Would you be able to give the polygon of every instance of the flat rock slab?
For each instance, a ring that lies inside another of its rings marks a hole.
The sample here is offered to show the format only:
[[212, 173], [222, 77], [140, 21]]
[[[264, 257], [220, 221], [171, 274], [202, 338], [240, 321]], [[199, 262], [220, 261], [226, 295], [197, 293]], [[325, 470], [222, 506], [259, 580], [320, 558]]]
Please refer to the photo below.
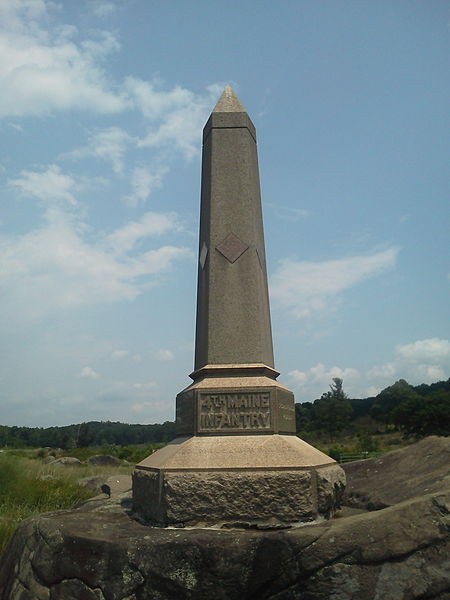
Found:
[[382, 457], [342, 464], [348, 479], [343, 501], [345, 505], [372, 510], [377, 510], [422, 495], [450, 486], [450, 438], [446, 437], [430, 436], [419, 442], [388, 453]]
[[439, 491], [386, 509], [284, 531], [260, 531], [150, 528], [133, 519], [128, 507], [132, 504], [129, 495], [123, 494], [109, 500], [92, 500], [75, 510], [44, 514], [24, 521], [8, 544], [0, 566], [0, 600], [212, 600], [294, 600], [402, 600], [425, 599], [448, 600], [450, 596], [450, 535], [449, 531], [450, 491]]

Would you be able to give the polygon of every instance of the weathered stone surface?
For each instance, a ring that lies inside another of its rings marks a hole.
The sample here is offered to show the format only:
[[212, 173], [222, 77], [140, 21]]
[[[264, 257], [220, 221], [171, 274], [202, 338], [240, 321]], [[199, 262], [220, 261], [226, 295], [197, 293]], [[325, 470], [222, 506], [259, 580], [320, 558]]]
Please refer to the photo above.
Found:
[[[345, 484], [343, 473], [338, 465], [326, 467], [326, 473], [321, 474], [322, 469], [298, 471], [256, 471], [246, 470], [239, 472], [167, 472], [135, 471], [134, 477], [140, 479], [133, 484], [134, 491], [133, 504], [139, 506], [139, 514], [150, 521], [173, 524], [197, 524], [220, 525], [224, 523], [235, 523], [263, 527], [310, 521], [333, 514], [339, 506]], [[163, 496], [164, 502], [157, 502], [158, 493]], [[317, 486], [318, 478], [321, 482], [319, 491]]]
[[92, 500], [76, 510], [51, 513], [26, 520], [9, 543], [0, 565], [0, 600], [164, 600], [256, 600], [400, 600], [447, 599], [450, 591], [450, 575], [449, 492], [437, 492], [381, 510], [283, 531], [271, 531], [150, 528], [134, 520], [127, 511], [127, 497], [123, 494], [121, 500]]
[[202, 523], [213, 525], [226, 523], [259, 524], [269, 523], [282, 525], [287, 523], [313, 520], [319, 517], [330, 518], [339, 506], [345, 484], [345, 474], [341, 467], [330, 458], [297, 437], [290, 435], [258, 435], [224, 436], [193, 436], [185, 438], [178, 438], [137, 465], [133, 478], [133, 506], [144, 520], [163, 524], [184, 523]]
[[[203, 130], [201, 212], [199, 251], [195, 369], [200, 369], [206, 365], [260, 363], [274, 367], [262, 217], [255, 129], [250, 119], [231, 88], [227, 86]], [[201, 261], [203, 247], [210, 248], [207, 256]]]
[[96, 466], [116, 466], [122, 463], [117, 457], [105, 454], [100, 455], [95, 455], [88, 458], [87, 461], [90, 464]]
[[417, 496], [439, 490], [445, 487], [450, 487], [450, 438], [446, 437], [430, 436], [417, 443], [391, 452], [382, 457], [353, 462], [342, 465], [347, 475], [348, 483], [344, 498], [345, 505], [364, 508], [370, 510], [377, 510]]
[[346, 486], [346, 478], [341, 467], [337, 465], [331, 465], [314, 470], [317, 480], [317, 490], [316, 494], [317, 500], [317, 514], [326, 518], [331, 518], [340, 506], [342, 497]]
[[177, 438], [139, 463], [138, 467], [146, 469], [185, 470], [253, 469], [257, 468], [274, 469], [294, 469], [337, 464], [334, 460], [296, 436], [290, 435], [266, 435], [214, 436], [194, 436]]

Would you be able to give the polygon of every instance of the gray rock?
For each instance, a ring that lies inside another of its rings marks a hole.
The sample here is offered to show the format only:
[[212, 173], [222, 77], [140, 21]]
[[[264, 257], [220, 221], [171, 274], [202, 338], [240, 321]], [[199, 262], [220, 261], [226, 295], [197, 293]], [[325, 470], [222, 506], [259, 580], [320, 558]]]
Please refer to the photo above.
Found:
[[100, 492], [102, 485], [106, 484], [108, 477], [103, 477], [85, 477], [78, 480], [78, 484], [90, 490]]
[[73, 466], [82, 466], [82, 462], [78, 459], [74, 457], [70, 457], [64, 456], [59, 458], [58, 458], [51, 462], [50, 464], [54, 465]]
[[388, 453], [382, 457], [342, 464], [347, 476], [347, 485], [343, 501], [344, 505], [371, 510], [377, 510], [425, 494], [450, 486], [450, 438], [446, 437], [430, 436], [417, 443]]
[[25, 520], [8, 544], [0, 565], [0, 600], [7, 600], [170, 600], [251, 600], [417, 600], [425, 598], [445, 600], [450, 589], [450, 547], [449, 520], [450, 492], [441, 492], [410, 500], [382, 510], [283, 531], [274, 531], [150, 528], [136, 521], [126, 509], [126, 494], [114, 499], [92, 500], [75, 510], [42, 515]]
[[121, 464], [121, 461], [117, 458], [113, 456], [105, 454], [101, 454], [99, 455], [95, 455], [88, 458], [87, 461], [90, 465], [99, 466], [117, 466]]
[[[345, 483], [343, 471], [336, 464], [318, 470], [254, 470], [205, 472], [165, 472], [162, 478], [159, 472], [136, 470], [133, 475], [133, 504], [144, 518], [153, 522], [174, 524], [178, 523], [211, 525], [240, 523], [246, 526], [264, 527], [277, 525], [285, 526], [302, 521], [312, 521], [321, 517], [328, 518], [339, 506]], [[158, 495], [164, 493], [164, 502], [157, 503]], [[320, 494], [316, 483], [316, 475], [320, 482]]]

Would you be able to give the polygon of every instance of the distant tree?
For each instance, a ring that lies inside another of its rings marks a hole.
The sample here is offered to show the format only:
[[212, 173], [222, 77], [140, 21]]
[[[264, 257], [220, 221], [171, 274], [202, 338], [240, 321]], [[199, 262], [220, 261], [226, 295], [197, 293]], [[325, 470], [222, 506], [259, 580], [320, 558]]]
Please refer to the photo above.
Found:
[[442, 389], [430, 393], [424, 396], [418, 394], [410, 395], [399, 403], [392, 411], [392, 416], [394, 424], [408, 437], [412, 436], [417, 437], [421, 437], [429, 435], [437, 435], [446, 436], [450, 435], [450, 392]]
[[330, 391], [322, 394], [321, 398], [314, 402], [314, 415], [317, 428], [325, 432], [329, 435], [331, 441], [333, 441], [337, 433], [349, 426], [352, 411], [352, 407], [348, 398], [343, 389], [343, 382], [342, 378], [334, 377], [330, 386]]
[[407, 383], [404, 379], [400, 379], [391, 386], [386, 388], [376, 396], [375, 401], [371, 410], [371, 416], [376, 420], [385, 424], [396, 425], [394, 415], [396, 408], [403, 402], [409, 400], [413, 400], [419, 397], [412, 386]]
[[84, 422], [79, 425], [76, 440], [76, 447], [81, 448], [91, 446], [95, 438], [94, 432], [90, 429], [89, 424]]
[[296, 430], [297, 434], [301, 431], [310, 431], [314, 427], [313, 422], [313, 404], [310, 402], [306, 402], [304, 403], [296, 403], [295, 406]]

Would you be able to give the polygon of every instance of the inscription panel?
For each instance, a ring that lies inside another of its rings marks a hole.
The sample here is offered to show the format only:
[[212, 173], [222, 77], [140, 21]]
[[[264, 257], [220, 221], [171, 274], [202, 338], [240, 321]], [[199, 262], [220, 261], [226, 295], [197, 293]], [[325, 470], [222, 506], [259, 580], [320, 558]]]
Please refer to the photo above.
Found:
[[271, 391], [249, 391], [243, 392], [213, 393], [200, 393], [198, 397], [198, 431], [204, 433], [230, 432], [241, 431], [270, 431], [272, 426], [271, 409]]

